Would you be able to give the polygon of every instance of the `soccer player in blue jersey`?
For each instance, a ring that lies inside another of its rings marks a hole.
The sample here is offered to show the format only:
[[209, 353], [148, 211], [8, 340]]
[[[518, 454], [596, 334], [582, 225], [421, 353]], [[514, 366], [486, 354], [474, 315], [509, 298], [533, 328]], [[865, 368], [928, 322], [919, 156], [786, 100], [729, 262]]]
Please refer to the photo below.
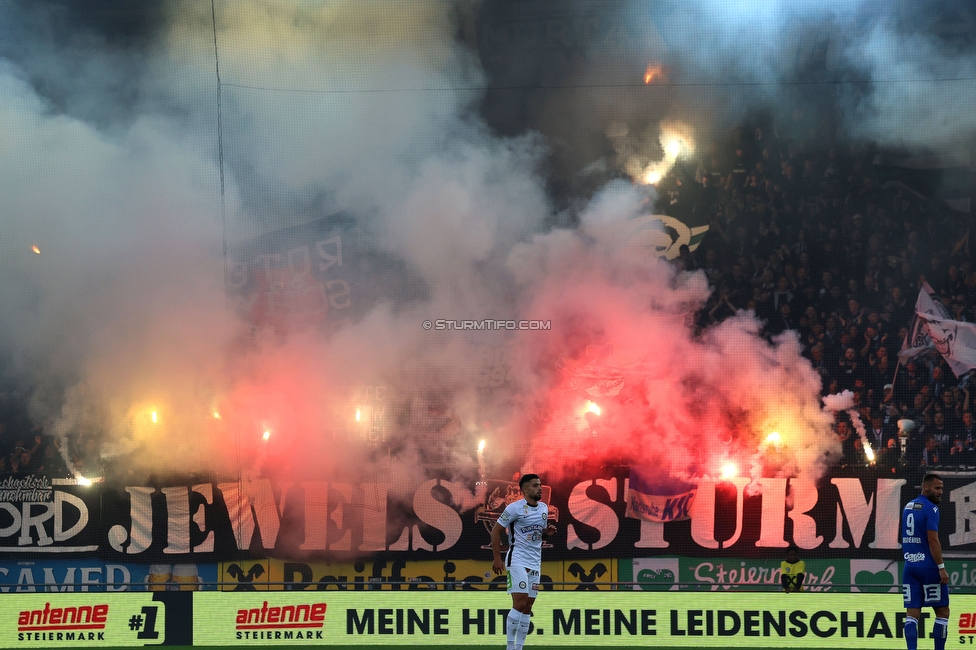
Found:
[[948, 576], [943, 559], [938, 530], [940, 515], [938, 506], [943, 493], [943, 481], [936, 474], [928, 474], [923, 477], [921, 495], [906, 505], [902, 515], [902, 548], [904, 556], [903, 585], [904, 604], [907, 610], [904, 632], [908, 650], [917, 650], [918, 640], [918, 623], [922, 607], [933, 607], [936, 617], [933, 633], [935, 640], [935, 650], [945, 650], [947, 637], [949, 609]]
[[[508, 592], [512, 597], [513, 605], [507, 620], [507, 650], [521, 650], [530, 625], [532, 605], [538, 594], [541, 570], [542, 539], [556, 534], [556, 527], [548, 521], [548, 505], [541, 501], [543, 491], [540, 477], [535, 474], [525, 474], [520, 479], [519, 483], [523, 498], [508, 505], [498, 519], [491, 533], [491, 545], [493, 553], [493, 570], [497, 576], [508, 571]], [[501, 556], [500, 547], [501, 533], [507, 527], [510, 531], [510, 547], [504, 561]]]

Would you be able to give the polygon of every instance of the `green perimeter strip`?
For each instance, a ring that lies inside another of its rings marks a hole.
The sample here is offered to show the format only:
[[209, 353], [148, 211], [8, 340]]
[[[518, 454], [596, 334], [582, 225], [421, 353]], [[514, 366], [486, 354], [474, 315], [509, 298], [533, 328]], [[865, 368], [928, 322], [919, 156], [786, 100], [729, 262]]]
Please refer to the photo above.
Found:
[[[313, 647], [317, 650], [349, 650], [354, 647], [363, 650], [382, 650], [403, 646], [383, 645], [316, 645], [300, 647]], [[136, 647], [157, 648], [164, 650], [199, 650], [203, 648], [211, 650], [240, 650], [245, 644], [228, 646], [138, 646]], [[550, 646], [535, 644], [526, 644], [524, 650], [607, 650], [608, 646]], [[442, 650], [455, 647], [490, 648], [498, 648], [505, 644], [503, 639], [502, 644], [474, 644], [467, 646], [454, 644], [440, 645], [410, 645], [415, 650]], [[295, 650], [296, 645], [274, 645], [254, 644], [253, 647], [262, 650]], [[656, 650], [688, 650], [687, 646], [682, 648], [666, 646], [632, 644], [625, 647], [652, 647]], [[133, 650], [133, 646], [127, 647], [98, 647], [98, 650]], [[764, 646], [761, 650], [795, 650], [795, 647], [772, 648]], [[806, 648], [803, 650], [833, 650], [833, 648]], [[743, 645], [736, 648], [744, 648]], [[899, 648], [903, 646], [892, 646]]]

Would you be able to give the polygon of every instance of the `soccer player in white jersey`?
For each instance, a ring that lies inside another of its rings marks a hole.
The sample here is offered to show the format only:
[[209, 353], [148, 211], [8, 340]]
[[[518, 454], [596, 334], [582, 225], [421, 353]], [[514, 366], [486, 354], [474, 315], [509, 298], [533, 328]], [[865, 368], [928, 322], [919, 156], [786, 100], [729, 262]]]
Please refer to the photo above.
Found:
[[[538, 593], [541, 570], [542, 539], [556, 534], [556, 526], [548, 522], [548, 506], [540, 501], [543, 492], [540, 477], [534, 473], [521, 476], [519, 483], [523, 498], [508, 505], [498, 519], [491, 533], [491, 545], [494, 557], [493, 570], [496, 575], [508, 571], [508, 592], [512, 597], [513, 606], [507, 618], [507, 650], [521, 650], [530, 625], [531, 610]], [[500, 551], [501, 533], [507, 527], [510, 531], [510, 547], [503, 562]]]

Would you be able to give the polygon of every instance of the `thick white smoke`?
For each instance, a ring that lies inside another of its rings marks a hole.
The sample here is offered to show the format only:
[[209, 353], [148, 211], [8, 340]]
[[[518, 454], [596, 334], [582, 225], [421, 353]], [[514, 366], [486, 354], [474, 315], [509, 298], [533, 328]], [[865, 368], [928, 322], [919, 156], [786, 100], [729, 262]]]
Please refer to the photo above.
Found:
[[781, 124], [787, 124], [794, 110], [839, 120], [845, 132], [852, 137], [930, 150], [951, 149], [970, 145], [976, 132], [976, 118], [966, 109], [976, 98], [976, 66], [971, 38], [958, 38], [964, 30], [958, 22], [973, 19], [971, 8], [961, 3], [881, 3], [864, 0], [792, 1], [787, 0], [716, 2], [712, 0], [692, 0], [675, 5], [652, 5], [641, 1], [628, 3], [626, 13], [634, 20], [653, 20], [667, 43], [667, 59], [677, 95], [685, 97], [702, 93], [727, 106], [726, 118], [734, 122], [749, 110], [765, 110], [777, 115]]
[[609, 173], [625, 171], [637, 161], [642, 169], [663, 157], [659, 141], [663, 119], [689, 124], [707, 155], [707, 145], [728, 135], [728, 128], [750, 118], [778, 128], [780, 137], [804, 139], [825, 125], [836, 127], [836, 136], [843, 144], [867, 141], [935, 153], [973, 148], [976, 120], [967, 108], [976, 98], [973, 31], [976, 14], [969, 2], [877, 2], [866, 0], [789, 1], [771, 0], [652, 2], [641, 0], [563, 2], [559, 14], [548, 14], [546, 1], [530, 2], [520, 8], [550, 17], [538, 30], [515, 30], [516, 17], [505, 3], [482, 4], [479, 49], [491, 82], [483, 110], [490, 124], [507, 133], [529, 126], [545, 134], [553, 146], [550, 171], [567, 192], [586, 195]]
[[[558, 473], [574, 469], [573, 463], [641, 463], [666, 454], [668, 471], [683, 476], [714, 474], [716, 462], [737, 458], [743, 473], [814, 477], [838, 450], [818, 401], [819, 381], [788, 336], [771, 345], [758, 337], [759, 323], [747, 313], [700, 334], [688, 318], [709, 295], [703, 274], [679, 274], [658, 259], [654, 236], [636, 242], [628, 224], [649, 214], [654, 196], [619, 180], [573, 211], [581, 229], [547, 229], [555, 217], [545, 183], [549, 141], [533, 133], [493, 134], [476, 112], [485, 75], [471, 51], [455, 37], [465, 13], [447, 2], [341, 2], [318, 5], [252, 1], [217, 4], [217, 47], [220, 59], [226, 226], [222, 222], [217, 151], [214, 39], [209, 7], [174, 2], [145, 46], [146, 60], [128, 79], [138, 100], [123, 110], [86, 94], [72, 81], [60, 108], [25, 79], [28, 64], [7, 64], [0, 73], [0, 130], [10, 138], [0, 156], [0, 190], [6, 198], [2, 255], [5, 339], [34, 388], [34, 417], [78, 447], [95, 438], [135, 476], [158, 473], [241, 475], [385, 476], [408, 491], [431, 466], [472, 483], [477, 474], [476, 443], [485, 436], [488, 466]], [[252, 331], [224, 293], [224, 247], [269, 231], [313, 220], [340, 208], [358, 215], [374, 246], [401, 259], [426, 288], [424, 298], [379, 306], [336, 333]], [[357, 424], [364, 385], [388, 388], [392, 440], [372, 447]], [[424, 319], [548, 319], [552, 330], [518, 333], [425, 331]], [[504, 370], [505, 388], [488, 408], [480, 404], [487, 357]], [[84, 74], [107, 78], [117, 54], [107, 44]], [[583, 393], [606, 409], [605, 421], [577, 413]], [[783, 444], [756, 461], [756, 449], [775, 430]], [[606, 132], [606, 116], [594, 112], [581, 127]], [[51, 81], [60, 80], [58, 48], [51, 44]], [[594, 372], [595, 393], [579, 387]]]

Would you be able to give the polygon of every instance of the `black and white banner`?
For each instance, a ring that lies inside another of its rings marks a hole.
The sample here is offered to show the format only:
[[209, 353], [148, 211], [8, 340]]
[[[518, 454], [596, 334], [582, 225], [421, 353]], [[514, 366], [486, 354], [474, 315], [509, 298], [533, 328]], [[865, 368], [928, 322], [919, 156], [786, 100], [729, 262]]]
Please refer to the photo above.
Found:
[[[6, 557], [32, 557], [71, 554], [94, 555], [113, 562], [204, 562], [248, 556], [338, 559], [377, 553], [407, 559], [483, 559], [490, 541], [491, 513], [518, 496], [517, 489], [492, 491], [479, 509], [461, 509], [475, 487], [435, 478], [416, 486], [410, 499], [395, 498], [391, 486], [383, 483], [354, 484], [305, 481], [274, 483], [266, 480], [153, 487], [135, 485], [118, 488], [49, 485], [27, 500], [9, 499], [0, 503], [0, 552]], [[834, 475], [817, 482], [791, 479], [763, 479], [760, 493], [748, 488], [749, 478], [699, 482], [688, 518], [665, 522], [649, 520], [628, 511], [631, 493], [627, 475], [581, 478], [546, 488], [559, 532], [546, 552], [548, 558], [631, 557], [657, 552], [708, 557], [748, 557], [778, 553], [793, 542], [809, 557], [899, 557], [898, 529], [902, 505], [918, 494], [918, 488], [903, 478]], [[976, 474], [947, 475], [940, 534], [947, 558], [976, 549]]]

